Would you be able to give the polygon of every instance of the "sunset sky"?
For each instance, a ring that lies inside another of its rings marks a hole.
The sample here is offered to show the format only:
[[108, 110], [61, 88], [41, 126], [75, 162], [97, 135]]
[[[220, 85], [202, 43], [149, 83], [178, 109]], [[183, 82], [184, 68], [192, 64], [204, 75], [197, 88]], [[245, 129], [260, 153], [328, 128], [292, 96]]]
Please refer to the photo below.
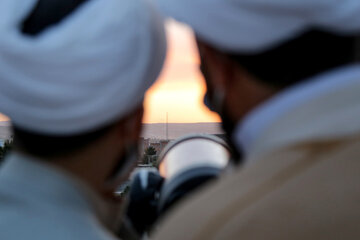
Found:
[[[209, 112], [203, 104], [203, 96], [206, 89], [198, 67], [199, 61], [192, 32], [189, 28], [174, 21], [170, 20], [166, 24], [168, 42], [168, 56], [163, 70], [156, 84], [147, 92], [145, 100], [145, 110], [144, 123], [161, 123], [166, 122], [166, 113], [168, 113], [169, 122], [178, 123], [210, 122], [219, 121], [217, 115]], [[0, 121], [8, 119], [0, 114]]]
[[145, 101], [145, 107], [146, 111], [144, 121], [146, 123], [159, 123], [166, 121], [166, 113], [168, 112], [169, 118], [169, 122], [185, 123], [200, 122], [210, 122], [219, 121], [219, 117], [207, 110], [203, 103], [203, 96], [206, 90], [199, 68], [199, 60], [192, 31], [186, 26], [173, 21], [168, 21], [166, 25], [169, 45], [168, 48], [168, 54], [164, 69], [158, 81], [147, 93]]

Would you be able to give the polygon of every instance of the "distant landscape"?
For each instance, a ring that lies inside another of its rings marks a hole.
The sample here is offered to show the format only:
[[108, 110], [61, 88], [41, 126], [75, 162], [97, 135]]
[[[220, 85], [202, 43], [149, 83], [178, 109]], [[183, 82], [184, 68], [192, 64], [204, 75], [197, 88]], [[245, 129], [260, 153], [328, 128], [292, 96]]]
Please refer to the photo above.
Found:
[[[168, 129], [169, 139], [174, 139], [180, 137], [184, 135], [195, 133], [220, 134], [222, 133], [220, 123], [168, 123]], [[142, 138], [166, 139], [166, 123], [158, 123], [156, 124], [144, 124], [143, 129]], [[0, 139], [7, 139], [12, 135], [8, 127], [12, 124], [9, 122], [0, 122]]]
[[[220, 123], [168, 123], [168, 131], [169, 139], [175, 139], [184, 135], [196, 133], [219, 134], [223, 133]], [[158, 124], [144, 124], [143, 132], [141, 137], [147, 138], [166, 139], [166, 123], [160, 123]]]

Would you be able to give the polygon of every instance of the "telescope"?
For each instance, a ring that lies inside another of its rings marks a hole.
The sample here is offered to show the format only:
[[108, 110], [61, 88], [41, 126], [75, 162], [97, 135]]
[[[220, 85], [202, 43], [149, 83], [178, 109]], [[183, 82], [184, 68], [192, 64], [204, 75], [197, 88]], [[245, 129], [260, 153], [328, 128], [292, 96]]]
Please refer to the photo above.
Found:
[[215, 180], [229, 165], [231, 157], [231, 150], [224, 140], [214, 135], [188, 135], [168, 144], [161, 153], [157, 161], [158, 169], [142, 169], [134, 174], [131, 181], [128, 204], [126, 211], [126, 221], [139, 237], [147, 234], [159, 219], [165, 215], [168, 210], [176, 206], [179, 202], [184, 200], [190, 194], [192, 194], [211, 181]]

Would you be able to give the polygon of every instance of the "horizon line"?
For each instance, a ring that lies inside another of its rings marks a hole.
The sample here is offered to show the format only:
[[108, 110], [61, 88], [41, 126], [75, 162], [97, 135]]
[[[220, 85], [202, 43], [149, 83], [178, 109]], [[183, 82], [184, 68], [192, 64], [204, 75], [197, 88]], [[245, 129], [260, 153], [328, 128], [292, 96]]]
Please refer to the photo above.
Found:
[[[206, 123], [222, 123], [219, 121], [214, 121], [212, 122], [169, 122], [168, 124], [191, 124]], [[144, 122], [141, 124], [167, 124], [166, 122], [154, 122], [148, 123]]]
[[[167, 124], [191, 124], [206, 123], [221, 123], [221, 121], [213, 121], [211, 122], [170, 122]], [[166, 124], [166, 122], [154, 122], [148, 123], [144, 122], [141, 124]], [[11, 120], [0, 120], [0, 122], [11, 122]]]

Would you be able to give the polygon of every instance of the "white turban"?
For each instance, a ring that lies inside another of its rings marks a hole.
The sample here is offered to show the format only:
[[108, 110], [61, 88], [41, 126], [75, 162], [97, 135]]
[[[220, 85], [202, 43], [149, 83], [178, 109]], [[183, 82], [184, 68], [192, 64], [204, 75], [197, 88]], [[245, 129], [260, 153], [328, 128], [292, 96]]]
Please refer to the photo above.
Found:
[[346, 34], [348, 32], [360, 31], [360, 0], [251, 0], [156, 0], [161, 10], [165, 14], [188, 24], [194, 29], [199, 38], [222, 50], [227, 51], [247, 53], [255, 53], [269, 49], [283, 41], [302, 33], [312, 27], [318, 27], [332, 31]]
[[145, 91], [149, 88], [156, 79], [162, 67], [166, 51], [166, 43], [163, 22], [151, 4], [146, 0], [92, 0], [84, 3], [72, 14], [63, 21], [36, 36], [28, 36], [21, 33], [21, 23], [30, 13], [36, 4], [37, 0], [0, 0], [0, 111], [10, 117], [14, 125], [39, 133], [62, 135], [71, 135], [86, 132], [110, 123], [127, 115], [142, 103]]

